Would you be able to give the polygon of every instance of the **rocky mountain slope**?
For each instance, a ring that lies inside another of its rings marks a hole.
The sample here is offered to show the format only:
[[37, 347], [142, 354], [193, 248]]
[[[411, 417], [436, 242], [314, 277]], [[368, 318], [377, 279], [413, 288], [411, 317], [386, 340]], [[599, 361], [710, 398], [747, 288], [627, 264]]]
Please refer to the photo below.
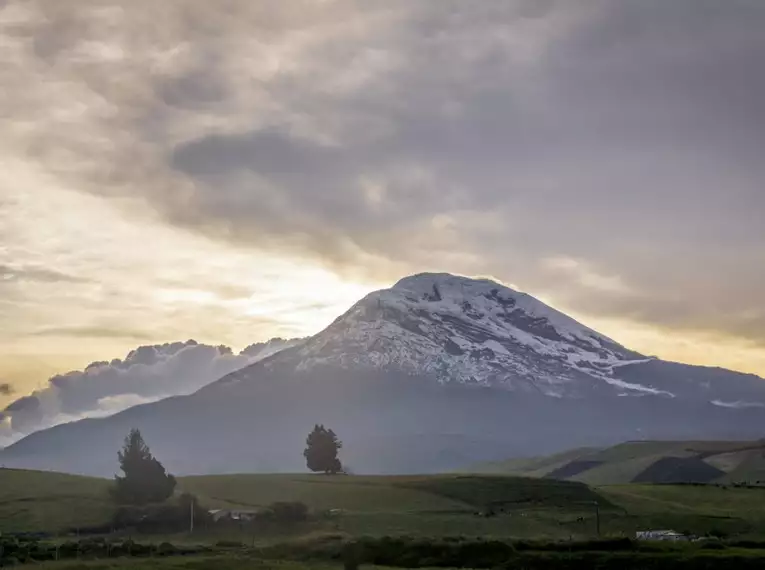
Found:
[[[765, 382], [756, 376], [668, 363], [632, 351], [524, 293], [520, 293], [489, 280], [476, 280], [445, 274], [422, 274], [403, 279], [392, 288], [371, 293], [319, 334], [302, 343], [297, 351], [289, 352], [268, 362], [267, 369], [286, 366], [295, 372], [308, 371], [318, 366], [335, 366], [347, 370], [358, 369], [385, 370], [436, 379], [439, 383], [487, 387], [559, 398], [585, 398], [595, 393], [632, 397], [651, 395], [656, 397], [692, 399], [723, 407], [765, 407]], [[247, 372], [232, 375], [230, 381], [247, 376]]]
[[181, 473], [302, 470], [301, 453], [305, 435], [314, 422], [330, 424], [346, 442], [343, 459], [357, 472], [428, 472], [519, 454], [541, 454], [581, 445], [608, 445], [627, 439], [754, 438], [765, 432], [765, 382], [758, 377], [728, 371], [669, 363], [635, 353], [529, 296], [488, 280], [475, 280], [443, 274], [424, 274], [405, 278], [390, 289], [369, 294], [319, 334], [212, 383], [192, 395], [132, 408], [109, 418], [74, 423], [35, 433], [0, 453], [0, 463], [102, 474], [114, 471], [114, 454], [125, 431], [138, 426], [171, 469]]

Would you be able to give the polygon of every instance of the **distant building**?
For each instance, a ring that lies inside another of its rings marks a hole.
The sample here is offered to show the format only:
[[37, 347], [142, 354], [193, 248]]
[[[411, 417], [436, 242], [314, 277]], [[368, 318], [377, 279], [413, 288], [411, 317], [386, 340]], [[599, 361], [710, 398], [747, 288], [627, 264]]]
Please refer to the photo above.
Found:
[[213, 522], [231, 521], [240, 522], [245, 522], [253, 520], [257, 515], [259, 511], [253, 510], [212, 509], [208, 511], [212, 518]]
[[681, 533], [671, 530], [650, 530], [648, 531], [638, 531], [636, 534], [636, 540], [653, 541], [690, 541], [692, 538]]

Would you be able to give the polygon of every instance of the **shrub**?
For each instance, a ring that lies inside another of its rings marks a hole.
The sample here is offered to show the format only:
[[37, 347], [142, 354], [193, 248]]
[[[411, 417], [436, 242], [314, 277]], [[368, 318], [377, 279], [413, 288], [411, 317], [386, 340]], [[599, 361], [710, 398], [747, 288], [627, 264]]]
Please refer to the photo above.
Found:
[[285, 524], [289, 524], [303, 522], [308, 519], [308, 506], [301, 502], [275, 502], [269, 506], [266, 510], [259, 514], [258, 520]]
[[357, 543], [351, 543], [346, 545], [343, 550], [342, 555], [344, 570], [357, 570], [363, 561], [363, 547]]
[[164, 556], [169, 555], [176, 554], [178, 550], [172, 543], [167, 542], [163, 542], [158, 545], [157, 552], [158, 554]]
[[711, 539], [713, 540], [708, 540], [704, 541], [701, 547], [706, 550], [724, 550], [728, 547], [719, 540], [715, 539]]
[[187, 530], [190, 526], [190, 511], [193, 500], [194, 522], [196, 527], [205, 526], [211, 522], [211, 517], [208, 511], [197, 503], [195, 498], [184, 494], [177, 502], [142, 506], [125, 506], [116, 510], [112, 519], [112, 527], [119, 529], [132, 528], [141, 533], [177, 532]]
[[221, 540], [216, 543], [216, 547], [223, 548], [243, 548], [244, 544], [240, 541], [226, 540]]

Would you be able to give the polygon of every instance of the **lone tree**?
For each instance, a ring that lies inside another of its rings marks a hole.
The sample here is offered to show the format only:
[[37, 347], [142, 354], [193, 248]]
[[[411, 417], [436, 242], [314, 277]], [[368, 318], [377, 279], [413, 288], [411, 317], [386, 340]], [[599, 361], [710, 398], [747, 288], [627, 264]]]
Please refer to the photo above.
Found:
[[120, 469], [124, 472], [124, 476], [115, 476], [115, 486], [112, 490], [112, 494], [115, 501], [121, 504], [140, 505], [162, 502], [173, 494], [177, 482], [173, 475], [166, 473], [164, 466], [152, 455], [139, 430], [133, 429], [125, 439], [122, 450], [118, 454]]
[[341, 463], [337, 456], [339, 451], [342, 447], [342, 443], [331, 429], [327, 429], [322, 425], [317, 424], [307, 438], [306, 442], [307, 446], [304, 452], [308, 468], [312, 471], [317, 472], [323, 472], [327, 474], [334, 474], [339, 473], [342, 469]]

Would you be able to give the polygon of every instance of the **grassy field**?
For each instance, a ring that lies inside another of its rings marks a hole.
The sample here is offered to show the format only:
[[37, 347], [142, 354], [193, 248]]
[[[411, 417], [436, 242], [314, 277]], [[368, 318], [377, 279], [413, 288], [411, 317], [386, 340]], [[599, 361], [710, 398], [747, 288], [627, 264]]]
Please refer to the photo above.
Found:
[[447, 511], [464, 508], [465, 506], [448, 498], [406, 487], [403, 483], [414, 481], [418, 478], [390, 477], [292, 475], [223, 475], [217, 476], [188, 477], [180, 480], [179, 486], [184, 490], [204, 498], [206, 504], [218, 508], [244, 508], [261, 507], [276, 501], [302, 501], [315, 510], [339, 509], [361, 512]]
[[[711, 532], [736, 537], [765, 537], [765, 489], [725, 488], [711, 486], [625, 485], [590, 487], [578, 483], [512, 477], [459, 475], [417, 476], [230, 475], [180, 478], [178, 491], [191, 491], [209, 508], [256, 509], [277, 501], [303, 501], [315, 514], [314, 521], [289, 529], [255, 535], [250, 528], [226, 528], [224, 537], [261, 544], [301, 536], [309, 537], [332, 533], [347, 536], [454, 536], [506, 538], [587, 539], [597, 535], [597, 521], [594, 502], [599, 504], [600, 529], [603, 536], [632, 536], [636, 530], [669, 528], [701, 535]], [[108, 498], [109, 481], [58, 474], [0, 469], [0, 532], [67, 531], [108, 522], [114, 508]], [[170, 541], [199, 540], [211, 542], [221, 538], [221, 533], [198, 531], [191, 537], [172, 537]], [[321, 516], [329, 509], [340, 509], [339, 515]], [[492, 518], [478, 515], [490, 510], [496, 513]]]
[[501, 475], [511, 475], [529, 477], [543, 477], [548, 473], [573, 461], [601, 451], [597, 448], [582, 447], [547, 456], [524, 458], [515, 458], [499, 461], [481, 463], [468, 468], [464, 472]]
[[367, 538], [350, 541], [339, 538], [285, 542], [263, 548], [251, 548], [243, 546], [177, 548], [169, 544], [132, 543], [133, 555], [124, 551], [110, 553], [93, 543], [80, 543], [81, 550], [64, 552], [54, 561], [60, 549], [49, 543], [6, 543], [12, 554], [0, 558], [0, 565], [14, 566], [24, 564], [56, 570], [96, 570], [140, 568], [176, 570], [233, 570], [256, 569], [307, 570], [356, 569], [361, 567], [371, 570], [390, 568], [495, 568], [537, 570], [565, 569], [573, 570], [597, 568], [605, 570], [709, 570], [717, 568], [760, 569], [765, 563], [765, 542], [725, 543], [719, 541], [678, 544], [643, 543], [626, 539], [596, 540], [576, 542], [523, 541], [502, 541], [479, 539], [426, 539], [385, 537], [379, 539]]
[[[510, 477], [480, 476], [340, 476], [294, 475], [232, 475], [183, 478], [179, 484], [183, 489], [195, 493], [204, 502], [219, 508], [251, 508], [264, 506], [274, 501], [303, 501], [312, 509], [320, 511], [339, 509], [343, 513], [309, 529], [313, 532], [330, 531], [354, 536], [365, 535], [372, 536], [395, 535], [430, 536], [552, 537], [560, 536], [568, 522], [593, 513], [592, 503], [598, 500], [608, 509], [609, 501], [582, 484]], [[579, 522], [570, 534], [585, 536], [596, 531]], [[495, 510], [498, 516], [487, 518], [475, 513]], [[247, 530], [243, 532], [242, 540], [248, 540]]]
[[631, 529], [636, 523], [646, 528], [670, 527], [677, 530], [701, 535], [707, 532], [714, 531], [730, 536], [745, 536], [760, 537], [765, 536], [765, 489], [721, 488], [713, 486], [624, 485], [618, 486], [601, 487], [600, 491], [613, 502], [623, 507], [628, 515], [608, 522], [610, 527], [616, 529], [628, 525]]
[[108, 495], [108, 489], [110, 484], [108, 480], [55, 473], [9, 469], [0, 469], [0, 532], [18, 531], [57, 531], [71, 528], [91, 526], [108, 520], [111, 515], [113, 508]]
[[[343, 567], [339, 564], [331, 564], [319, 562], [297, 562], [293, 561], [261, 560], [251, 557], [231, 554], [226, 556], [205, 556], [132, 559], [126, 558], [109, 560], [45, 562], [36, 564], [35, 568], [55, 570], [110, 570], [133, 569], [137, 568], [148, 570], [261, 570], [338, 570]], [[372, 570], [374, 567], [365, 566], [366, 569]]]
[[339, 509], [354, 511], [405, 512], [472, 511], [506, 503], [513, 506], [529, 505], [567, 507], [594, 500], [605, 501], [585, 485], [575, 483], [501, 476], [449, 475], [417, 476], [335, 476], [313, 475], [224, 475], [220, 476], [186, 477], [180, 480], [180, 487], [201, 497], [214, 506], [264, 506], [275, 501], [301, 501], [316, 510]]

